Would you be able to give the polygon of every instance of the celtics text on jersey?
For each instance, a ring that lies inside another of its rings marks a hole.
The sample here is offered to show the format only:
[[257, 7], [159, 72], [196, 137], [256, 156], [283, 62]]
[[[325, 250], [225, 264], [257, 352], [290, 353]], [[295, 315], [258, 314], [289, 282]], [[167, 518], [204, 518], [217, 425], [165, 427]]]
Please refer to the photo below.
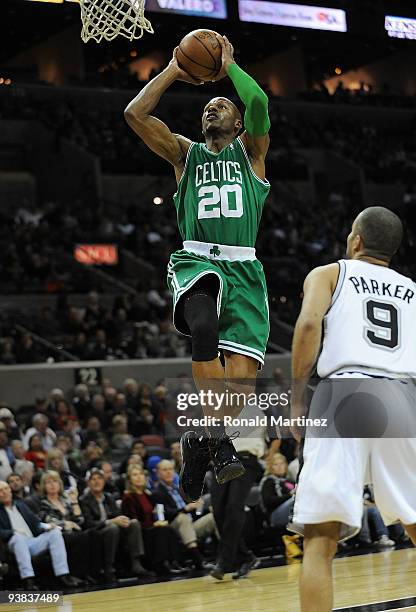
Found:
[[174, 201], [177, 212], [178, 225], [183, 240], [237, 246], [254, 247], [265, 201], [270, 189], [270, 184], [256, 176], [253, 170], [242, 140], [237, 138], [219, 153], [212, 152], [202, 143], [191, 143], [183, 172]]

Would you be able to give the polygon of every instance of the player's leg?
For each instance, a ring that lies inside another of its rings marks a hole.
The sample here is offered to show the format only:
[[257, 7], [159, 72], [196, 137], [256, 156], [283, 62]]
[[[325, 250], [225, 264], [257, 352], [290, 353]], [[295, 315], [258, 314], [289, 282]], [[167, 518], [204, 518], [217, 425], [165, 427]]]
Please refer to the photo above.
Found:
[[340, 534], [341, 525], [338, 521], [319, 524], [305, 525], [304, 554], [300, 580], [301, 612], [331, 612], [333, 608], [333, 593], [332, 562], [335, 555]]
[[227, 383], [227, 388], [236, 392], [235, 401], [231, 406], [233, 413], [238, 415], [246, 404], [248, 396], [255, 392], [256, 384], [256, 379], [258, 371], [259, 363], [257, 359], [226, 350], [224, 351], [225, 365], [225, 376]]
[[[332, 574], [331, 565], [338, 540], [345, 540], [357, 534], [361, 530], [363, 505], [362, 498], [366, 468], [368, 461], [368, 450], [365, 442], [358, 439], [314, 438], [308, 437], [308, 431], [303, 450], [303, 461], [300, 469], [294, 500], [293, 513], [289, 520], [288, 530], [305, 536], [303, 571], [300, 584], [301, 592], [302, 612], [330, 612], [332, 599]], [[322, 403], [322, 395], [317, 387], [313, 398], [310, 413], [314, 414], [314, 402]]]
[[[224, 386], [224, 370], [218, 356], [218, 325], [217, 296], [219, 288], [218, 277], [207, 273], [189, 289], [182, 297], [176, 307], [176, 315], [179, 320], [183, 320], [190, 334], [192, 343], [192, 369], [194, 381], [199, 392], [223, 392]], [[181, 439], [182, 464], [180, 477], [182, 493], [187, 500], [196, 500], [201, 496], [206, 472], [211, 458], [209, 439], [211, 433], [209, 429], [205, 432], [187, 431]], [[202, 408], [205, 416], [214, 416], [216, 407], [203, 404]]]
[[192, 370], [195, 383], [199, 389], [206, 387], [206, 381], [213, 379], [224, 380], [224, 370], [218, 355], [219, 329], [217, 306], [217, 297], [219, 289], [218, 279], [214, 275], [206, 274], [182, 297], [182, 303], [178, 304], [178, 310], [182, 309], [184, 319], [189, 329], [192, 340]]
[[[246, 404], [245, 398], [250, 394], [255, 392], [255, 382], [259, 363], [255, 359], [228, 351], [224, 351], [225, 365], [225, 384], [224, 389], [227, 393], [220, 412], [221, 420], [226, 416], [234, 417], [239, 414]], [[221, 436], [217, 427], [217, 435], [211, 439], [210, 446], [214, 467], [215, 476], [220, 485], [244, 474], [245, 469], [238, 456], [231, 439], [223, 426]], [[228, 399], [232, 397], [232, 402]]]
[[[218, 348], [219, 328], [217, 303], [220, 283], [216, 274], [206, 273], [182, 297], [176, 307], [177, 320], [183, 320], [192, 337], [192, 367], [195, 384], [199, 392], [204, 392], [204, 399], [218, 397], [218, 394], [223, 395], [225, 390], [224, 369], [218, 357]], [[214, 460], [215, 472], [219, 482], [225, 482], [242, 474], [244, 470], [220, 422], [214, 426], [206, 428], [206, 433], [191, 431], [185, 433], [181, 439], [182, 461], [181, 476], [181, 486], [185, 499], [192, 501], [198, 499], [201, 495], [205, 476], [210, 460]], [[220, 416], [217, 409], [216, 399], [202, 403], [202, 408], [205, 416], [212, 417]]]

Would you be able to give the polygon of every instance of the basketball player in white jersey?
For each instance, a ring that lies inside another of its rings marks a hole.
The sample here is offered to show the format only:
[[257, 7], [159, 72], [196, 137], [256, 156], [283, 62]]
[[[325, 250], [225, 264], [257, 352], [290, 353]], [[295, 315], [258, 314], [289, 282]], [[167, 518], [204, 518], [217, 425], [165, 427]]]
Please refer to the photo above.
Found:
[[[304, 536], [304, 558], [300, 581], [301, 612], [330, 612], [333, 608], [332, 565], [338, 541], [347, 539], [360, 530], [362, 518], [362, 493], [365, 482], [373, 482], [376, 502], [386, 525], [401, 521], [416, 545], [416, 440], [414, 436], [416, 407], [414, 378], [416, 378], [416, 286], [412, 280], [390, 269], [390, 261], [401, 244], [403, 232], [402, 223], [394, 213], [383, 207], [366, 208], [355, 220], [347, 242], [347, 259], [315, 269], [305, 279], [303, 306], [295, 328], [292, 357], [293, 383], [291, 417], [305, 416], [307, 385], [319, 354], [324, 323], [324, 339], [317, 366], [321, 380], [314, 394], [308, 415], [323, 413], [338, 393], [333, 414], [354, 431], [355, 423], [375, 404], [382, 418], [374, 418], [371, 425], [380, 434], [326, 435], [311, 435], [307, 428], [303, 452], [303, 464], [299, 475], [293, 511], [289, 529]], [[342, 405], [342, 381], [356, 386], [358, 391], [348, 395], [348, 402]], [[358, 395], [362, 385], [376, 390], [374, 398], [367, 393]], [[407, 423], [410, 430], [396, 428], [396, 415], [400, 415], [399, 424]], [[294, 426], [291, 433], [300, 441], [302, 431]], [[328, 426], [337, 430], [329, 418]]]

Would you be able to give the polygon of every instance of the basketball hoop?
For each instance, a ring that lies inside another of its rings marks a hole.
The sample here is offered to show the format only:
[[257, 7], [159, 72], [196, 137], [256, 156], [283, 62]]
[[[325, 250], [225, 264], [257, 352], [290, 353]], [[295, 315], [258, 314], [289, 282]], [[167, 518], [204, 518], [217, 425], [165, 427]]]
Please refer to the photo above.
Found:
[[90, 40], [94, 40], [98, 43], [104, 40], [111, 41], [118, 36], [123, 36], [131, 41], [142, 37], [145, 30], [146, 32], [154, 33], [151, 23], [144, 15], [145, 0], [79, 0], [81, 11], [82, 28], [81, 37], [85, 43]]

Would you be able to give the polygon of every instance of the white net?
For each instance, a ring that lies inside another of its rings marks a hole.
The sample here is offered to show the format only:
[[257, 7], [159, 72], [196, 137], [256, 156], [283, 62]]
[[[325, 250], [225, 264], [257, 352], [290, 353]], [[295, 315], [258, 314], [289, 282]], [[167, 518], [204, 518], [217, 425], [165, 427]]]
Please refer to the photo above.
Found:
[[82, 28], [81, 37], [84, 42], [94, 40], [99, 43], [104, 39], [110, 41], [119, 36], [123, 36], [130, 40], [138, 39], [143, 36], [144, 31], [153, 33], [152, 23], [144, 16], [145, 0], [79, 0], [81, 11]]

